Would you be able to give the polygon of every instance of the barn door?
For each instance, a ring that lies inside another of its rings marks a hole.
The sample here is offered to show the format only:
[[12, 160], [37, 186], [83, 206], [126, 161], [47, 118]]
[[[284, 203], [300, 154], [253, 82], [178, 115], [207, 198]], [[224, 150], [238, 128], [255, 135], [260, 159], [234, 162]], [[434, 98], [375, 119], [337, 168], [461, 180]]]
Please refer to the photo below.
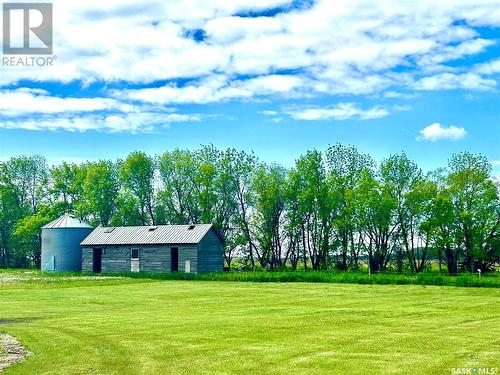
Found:
[[93, 272], [95, 273], [99, 273], [101, 272], [102, 262], [102, 249], [94, 248], [93, 251]]
[[56, 270], [55, 265], [55, 256], [49, 256], [46, 258], [46, 262], [45, 262], [43, 271], [54, 271]]
[[178, 272], [178, 250], [180, 250], [176, 247], [172, 247], [174, 248], [171, 248], [171, 272]]

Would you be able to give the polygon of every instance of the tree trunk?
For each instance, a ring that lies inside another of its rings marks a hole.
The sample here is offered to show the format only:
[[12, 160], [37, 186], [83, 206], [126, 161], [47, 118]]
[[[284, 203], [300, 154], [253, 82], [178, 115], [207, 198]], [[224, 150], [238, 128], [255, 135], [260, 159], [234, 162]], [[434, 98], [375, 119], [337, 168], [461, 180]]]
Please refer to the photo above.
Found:
[[302, 233], [303, 251], [303, 256], [304, 270], [307, 271], [307, 258], [306, 247], [305, 228], [303, 223], [302, 222], [301, 229]]

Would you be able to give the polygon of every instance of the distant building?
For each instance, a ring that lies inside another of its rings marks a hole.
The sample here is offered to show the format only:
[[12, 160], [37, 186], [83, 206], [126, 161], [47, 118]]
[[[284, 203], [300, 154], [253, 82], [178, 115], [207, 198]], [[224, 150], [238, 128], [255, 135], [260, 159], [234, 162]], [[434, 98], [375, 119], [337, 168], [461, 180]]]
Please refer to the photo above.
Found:
[[211, 224], [197, 224], [195, 225], [168, 225], [124, 227], [98, 227], [81, 242], [82, 250], [82, 271], [93, 272], [172, 272], [203, 273], [223, 270], [224, 242], [218, 231]]
[[82, 249], [79, 243], [93, 231], [93, 227], [73, 215], [65, 214], [41, 228], [41, 267], [42, 271], [75, 272], [81, 272]]

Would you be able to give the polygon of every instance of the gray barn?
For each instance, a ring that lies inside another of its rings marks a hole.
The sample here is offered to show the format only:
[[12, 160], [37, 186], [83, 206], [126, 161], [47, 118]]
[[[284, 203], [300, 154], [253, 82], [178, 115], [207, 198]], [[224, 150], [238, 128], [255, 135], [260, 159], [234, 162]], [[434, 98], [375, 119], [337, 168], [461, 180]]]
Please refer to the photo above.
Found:
[[154, 272], [161, 273], [170, 272], [205, 273], [223, 270], [224, 243], [218, 231], [211, 224], [197, 224], [195, 225], [172, 225], [121, 227], [98, 227], [86, 238], [81, 242], [82, 250], [82, 272]]

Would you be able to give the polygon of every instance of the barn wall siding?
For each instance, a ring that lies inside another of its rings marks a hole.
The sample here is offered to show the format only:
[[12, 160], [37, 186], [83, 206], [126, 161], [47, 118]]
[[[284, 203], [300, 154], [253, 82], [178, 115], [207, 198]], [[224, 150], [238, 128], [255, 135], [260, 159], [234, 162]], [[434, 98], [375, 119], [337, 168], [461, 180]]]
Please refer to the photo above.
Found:
[[93, 258], [93, 248], [89, 247], [84, 247], [82, 250], [82, 272], [92, 272]]
[[210, 229], [198, 245], [198, 272], [203, 273], [214, 272], [223, 270], [224, 258], [224, 246], [221, 240], [215, 231], [216, 230]]
[[185, 272], [185, 262], [186, 260], [190, 260], [191, 273], [197, 273], [198, 267], [197, 247], [195, 246], [186, 246], [182, 247], [179, 247], [179, 272]]
[[130, 247], [120, 247], [107, 247], [103, 248], [102, 257], [102, 272], [130, 272], [131, 268], [130, 253]]
[[133, 247], [139, 249], [139, 270], [142, 272], [162, 273], [170, 271], [170, 251], [166, 247], [160, 246], [153, 247]]
[[[198, 273], [198, 249], [196, 245], [174, 245], [153, 246], [149, 245], [131, 246], [132, 245], [123, 246], [111, 246], [95, 247], [103, 249], [102, 255], [101, 268], [102, 272], [131, 272], [131, 248], [139, 249], [139, 269], [141, 272], [162, 273], [167, 273], [171, 271], [171, 248], [176, 247], [179, 249], [178, 266], [178, 272], [185, 272], [185, 261], [190, 259], [191, 267], [191, 273]], [[87, 272], [92, 272], [93, 268], [93, 247], [84, 247], [82, 250], [82, 271]]]

